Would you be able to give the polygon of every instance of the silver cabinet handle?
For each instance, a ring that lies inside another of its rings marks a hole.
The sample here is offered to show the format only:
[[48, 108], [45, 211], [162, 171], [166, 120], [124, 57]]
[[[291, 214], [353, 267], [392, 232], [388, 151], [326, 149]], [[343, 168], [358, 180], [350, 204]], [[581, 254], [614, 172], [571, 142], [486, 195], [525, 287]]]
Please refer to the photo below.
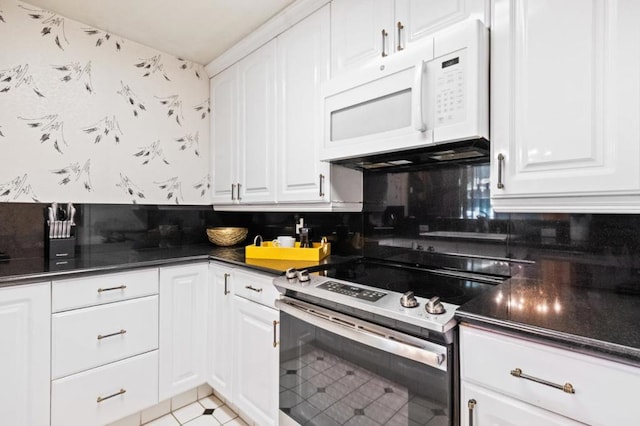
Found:
[[236, 200], [235, 196], [236, 184], [231, 184], [231, 200], [234, 201]]
[[121, 329], [120, 331], [104, 335], [98, 335], [96, 339], [101, 340], [105, 338], [121, 335], [125, 334], [127, 332], [125, 329]]
[[498, 177], [497, 188], [500, 189], [504, 189], [503, 178], [502, 176], [503, 172], [504, 162], [505, 158], [503, 154], [501, 153], [497, 155], [498, 165]]
[[229, 273], [225, 273], [224, 276], [224, 295], [226, 295], [230, 293], [228, 290], [228, 279], [230, 276], [230, 274]]
[[384, 29], [381, 30], [382, 40], [382, 49], [381, 56], [384, 57], [388, 56], [387, 52], [386, 51], [386, 40], [388, 36], [388, 32]]
[[524, 379], [528, 380], [548, 386], [561, 390], [566, 393], [575, 394], [575, 389], [571, 383], [567, 382], [563, 385], [558, 384], [542, 379], [531, 376], [524, 374], [520, 368], [516, 368], [513, 370], [511, 370], [510, 374], [515, 377]]
[[402, 51], [404, 48], [402, 45], [402, 33], [404, 29], [404, 25], [399, 21], [397, 23], [397, 35], [398, 39], [397, 43], [397, 49], [398, 51]]
[[105, 397], [98, 396], [97, 399], [97, 403], [99, 403], [106, 400], [117, 396], [126, 393], [126, 390], [123, 388], [122, 387], [119, 391], [113, 394], [109, 395]]
[[321, 198], [325, 196], [324, 187], [325, 176], [323, 174], [319, 174], [319, 195]]
[[98, 287], [97, 292], [100, 293], [107, 291], [122, 290], [123, 290], [127, 288], [127, 286], [126, 285], [122, 285], [120, 286], [108, 288], [99, 288]]
[[254, 287], [250, 285], [246, 285], [248, 286], [245, 286], [245, 288], [259, 293], [263, 291], [263, 289], [261, 288], [254, 288]]
[[241, 184], [239, 183], [237, 183], [237, 200], [241, 200], [241, 195], [240, 197], [241, 189]]
[[273, 320], [273, 345], [274, 349], [280, 343], [276, 340], [277, 330], [277, 326], [280, 322], [276, 320]]
[[473, 411], [477, 403], [475, 399], [470, 399], [468, 402], [468, 417], [469, 419], [468, 424], [469, 426], [473, 426]]

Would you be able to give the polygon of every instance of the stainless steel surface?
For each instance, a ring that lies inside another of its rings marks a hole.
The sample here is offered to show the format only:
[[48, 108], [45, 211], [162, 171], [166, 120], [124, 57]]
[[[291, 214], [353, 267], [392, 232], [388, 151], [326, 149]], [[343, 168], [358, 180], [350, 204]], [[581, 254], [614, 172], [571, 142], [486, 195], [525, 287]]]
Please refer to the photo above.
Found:
[[382, 38], [382, 47], [381, 56], [384, 57], [388, 56], [387, 52], [386, 51], [386, 41], [388, 34], [388, 32], [384, 29], [381, 30]]
[[447, 351], [446, 347], [393, 330], [370, 323], [342, 314], [291, 298], [286, 296], [276, 301], [276, 306], [282, 311], [307, 323], [335, 334], [358, 342], [362, 344], [418, 362], [438, 369], [442, 371], [447, 371]]
[[470, 399], [468, 402], [468, 410], [469, 410], [468, 414], [469, 422], [468, 421], [469, 426], [473, 426], [473, 412], [475, 407], [477, 403], [475, 399]]
[[230, 274], [229, 273], [225, 273], [224, 276], [224, 295], [226, 295], [230, 293], [228, 290], [228, 279], [230, 276]]
[[105, 338], [112, 337], [125, 334], [127, 332], [125, 329], [121, 329], [120, 331], [104, 335], [98, 335], [96, 339], [101, 340]]
[[113, 394], [109, 395], [105, 397], [98, 396], [97, 399], [97, 403], [101, 403], [101, 402], [109, 399], [123, 394], [126, 393], [126, 390], [122, 388], [119, 391]]
[[439, 297], [435, 296], [428, 300], [425, 306], [425, 309], [427, 313], [435, 315], [440, 315], [446, 312], [446, 310], [442, 304]]
[[99, 288], [98, 287], [97, 292], [100, 293], [107, 291], [122, 290], [123, 290], [127, 288], [127, 286], [125, 285], [120, 285], [120, 286], [108, 288]]
[[288, 268], [285, 272], [285, 277], [288, 279], [296, 279], [297, 277], [297, 270], [294, 268]]
[[400, 304], [404, 307], [409, 308], [413, 308], [419, 306], [419, 303], [415, 297], [414, 293], [413, 291], [409, 291], [404, 294], [403, 295], [400, 300]]
[[504, 189], [503, 179], [502, 175], [503, 171], [505, 156], [501, 153], [497, 155], [498, 165], [498, 177], [497, 188], [500, 189]]
[[524, 374], [520, 368], [516, 368], [513, 370], [511, 370], [510, 374], [515, 377], [524, 379], [528, 380], [548, 386], [561, 390], [566, 393], [573, 394], [575, 393], [575, 389], [571, 383], [567, 382], [563, 385], [558, 384], [542, 379], [532, 376]]
[[310, 276], [308, 270], [304, 269], [306, 270], [298, 271], [297, 274], [297, 280], [301, 283], [309, 282], [310, 280]]

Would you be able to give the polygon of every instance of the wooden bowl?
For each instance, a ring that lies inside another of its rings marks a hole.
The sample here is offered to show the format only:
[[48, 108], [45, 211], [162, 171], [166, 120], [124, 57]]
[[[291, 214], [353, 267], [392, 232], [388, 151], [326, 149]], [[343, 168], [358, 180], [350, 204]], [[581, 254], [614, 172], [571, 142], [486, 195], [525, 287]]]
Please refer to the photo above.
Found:
[[236, 227], [214, 227], [206, 230], [209, 241], [220, 246], [231, 246], [239, 243], [246, 239], [248, 232], [248, 228]]

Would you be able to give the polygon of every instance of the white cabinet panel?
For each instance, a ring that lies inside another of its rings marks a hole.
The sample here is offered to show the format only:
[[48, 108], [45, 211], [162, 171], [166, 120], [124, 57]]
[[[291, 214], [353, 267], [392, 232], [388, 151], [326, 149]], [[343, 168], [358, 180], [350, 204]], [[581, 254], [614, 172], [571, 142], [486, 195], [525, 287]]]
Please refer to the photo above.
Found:
[[188, 264], [183, 266], [164, 267], [160, 269], [160, 313], [159, 358], [160, 362], [159, 377], [160, 388], [159, 393], [161, 401], [204, 383], [204, 359], [206, 347], [206, 324], [207, 264]]
[[28, 284], [0, 289], [0, 336], [2, 336], [2, 350], [0, 350], [0, 423], [15, 426], [49, 425], [50, 389], [50, 283], [46, 283]]
[[279, 370], [278, 325], [279, 315], [278, 311], [255, 303], [234, 295], [235, 315], [235, 334], [239, 337], [235, 341], [235, 353], [237, 358], [234, 377], [234, 402], [242, 411], [247, 413], [258, 425], [278, 425]]
[[58, 378], [122, 359], [158, 348], [158, 295], [59, 313], [52, 315], [52, 342], [51, 346], [52, 358], [52, 379]]
[[233, 338], [239, 337], [234, 334], [232, 327], [233, 321], [233, 311], [232, 298], [233, 280], [232, 269], [227, 265], [216, 263], [210, 263], [209, 268], [207, 337], [208, 341], [207, 362], [207, 383], [215, 389], [217, 393], [228, 399], [232, 399], [232, 379], [234, 360], [234, 353], [232, 349]]
[[[634, 42], [640, 38], [640, 3], [629, 1], [587, 1], [573, 0], [560, 3], [549, 0], [495, 0], [492, 34], [492, 109], [491, 113], [492, 173], [494, 208], [499, 211], [640, 211], [640, 203], [627, 196], [640, 193], [640, 126], [636, 118], [640, 115], [640, 57]], [[631, 201], [624, 206], [619, 206], [624, 200]]]

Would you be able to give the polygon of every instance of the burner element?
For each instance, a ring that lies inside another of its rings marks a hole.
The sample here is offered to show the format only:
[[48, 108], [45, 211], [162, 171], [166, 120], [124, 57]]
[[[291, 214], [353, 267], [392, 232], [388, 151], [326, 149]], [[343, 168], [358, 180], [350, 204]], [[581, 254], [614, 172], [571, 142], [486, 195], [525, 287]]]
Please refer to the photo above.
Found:
[[408, 291], [400, 298], [400, 303], [403, 307], [408, 308], [413, 308], [418, 306], [419, 304], [415, 297], [413, 292], [412, 291]]
[[426, 303], [425, 308], [426, 312], [430, 314], [439, 315], [445, 313], [446, 311], [444, 307], [440, 301], [440, 297], [434, 297], [430, 299]]

